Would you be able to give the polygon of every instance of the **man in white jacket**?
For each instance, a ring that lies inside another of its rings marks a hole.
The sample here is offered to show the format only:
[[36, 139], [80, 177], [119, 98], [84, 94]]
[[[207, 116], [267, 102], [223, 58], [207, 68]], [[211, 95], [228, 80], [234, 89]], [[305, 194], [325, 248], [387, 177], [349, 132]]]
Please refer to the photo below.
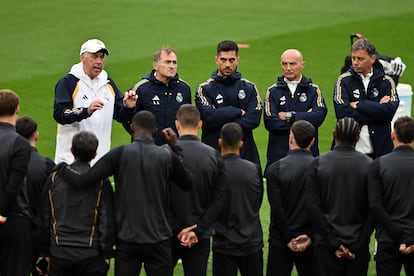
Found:
[[97, 157], [93, 160], [96, 162], [103, 155], [110, 150], [112, 123], [112, 118], [121, 123], [129, 121], [132, 117], [134, 108], [136, 104], [137, 97], [133, 91], [126, 91], [124, 97], [120, 92], [113, 81], [104, 69], [105, 59], [109, 52], [104, 43], [97, 39], [91, 39], [83, 43], [80, 50], [80, 62], [73, 65], [69, 73], [62, 77], [55, 87], [54, 112], [54, 119], [58, 122], [55, 158], [56, 165], [61, 162], [73, 163], [73, 156], [70, 151], [72, 138], [76, 133], [82, 130], [92, 131], [99, 139], [99, 144], [97, 152]]

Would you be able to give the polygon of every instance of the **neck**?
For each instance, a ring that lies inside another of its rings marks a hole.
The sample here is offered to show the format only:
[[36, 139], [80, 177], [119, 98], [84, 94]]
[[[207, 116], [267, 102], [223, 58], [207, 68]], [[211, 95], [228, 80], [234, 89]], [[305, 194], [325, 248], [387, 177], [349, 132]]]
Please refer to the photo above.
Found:
[[238, 148], [231, 148], [223, 147], [222, 145], [221, 150], [221, 154], [222, 156], [228, 154], [233, 154], [240, 155], [240, 149]]
[[193, 129], [195, 128], [182, 128], [178, 130], [178, 134], [181, 136], [186, 135], [193, 135], [197, 136], [198, 134], [198, 130], [197, 128]]
[[17, 118], [17, 116], [16, 115], [13, 115], [9, 116], [4, 116], [0, 117], [0, 122], [7, 123], [12, 125], [15, 126]]
[[158, 76], [160, 75], [156, 73], [158, 72], [155, 72], [154, 75], [157, 80], [167, 85], [168, 87], [169, 81], [172, 79], [167, 77], [162, 76]]

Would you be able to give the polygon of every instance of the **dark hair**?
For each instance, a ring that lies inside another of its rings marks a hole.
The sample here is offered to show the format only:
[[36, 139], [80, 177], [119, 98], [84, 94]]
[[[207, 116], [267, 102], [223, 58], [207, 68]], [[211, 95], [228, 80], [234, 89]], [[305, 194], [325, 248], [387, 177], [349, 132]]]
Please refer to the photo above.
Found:
[[406, 116], [402, 116], [404, 117], [399, 117], [394, 123], [394, 131], [397, 137], [398, 141], [399, 141], [405, 144], [409, 144], [413, 142], [414, 138], [414, 120], [410, 117]]
[[182, 105], [181, 105], [176, 114], [176, 117], [180, 124], [187, 127], [197, 127], [197, 125], [200, 120], [200, 114], [198, 109], [194, 105], [188, 104], [184, 104]]
[[34, 134], [37, 130], [37, 123], [31, 118], [27, 116], [23, 116], [19, 118], [18, 118], [15, 126], [17, 134], [18, 133], [22, 136], [27, 139], [30, 139]]
[[217, 54], [221, 54], [219, 53], [222, 52], [235, 51], [237, 55], [238, 53], [238, 48], [239, 50], [237, 43], [233, 42], [235, 41], [228, 40], [224, 40], [224, 41], [219, 42], [217, 46]]
[[371, 56], [376, 54], [376, 49], [374, 45], [369, 40], [365, 38], [360, 38], [362, 39], [358, 39], [353, 45], [352, 44], [351, 51], [364, 50], [366, 50], [370, 57]]
[[220, 134], [222, 141], [226, 146], [233, 147], [238, 146], [238, 143], [242, 140], [243, 136], [243, 131], [239, 124], [238, 124], [234, 122], [229, 122], [231, 123], [226, 123], [222, 128]]
[[312, 140], [315, 136], [315, 129], [313, 125], [309, 122], [304, 120], [299, 120], [294, 122], [291, 128], [291, 132], [292, 132], [296, 142], [299, 147], [303, 149], [308, 147], [312, 141]]
[[83, 162], [88, 162], [92, 160], [95, 156], [98, 145], [98, 139], [95, 134], [89, 131], [81, 131], [79, 132], [73, 136], [72, 141], [72, 148], [73, 154], [76, 160]]
[[163, 47], [162, 47], [158, 50], [157, 51], [154, 55], [154, 59], [153, 60], [154, 62], [158, 62], [161, 58], [162, 51], [163, 52], [164, 52], [168, 55], [172, 53], [176, 54], [175, 50], [169, 47], [165, 46]]
[[336, 134], [335, 137], [338, 142], [345, 145], [350, 145], [354, 146], [356, 143], [359, 136], [360, 130], [359, 124], [355, 121], [355, 119], [349, 117], [345, 117], [337, 121], [335, 131]]
[[151, 112], [146, 110], [143, 110], [138, 112], [133, 116], [132, 121], [132, 125], [136, 125], [135, 126], [145, 130], [154, 130], [152, 129], [156, 128], [156, 119], [155, 115]]
[[19, 98], [16, 93], [11, 90], [7, 89], [2, 89], [4, 90], [0, 90], [0, 116], [10, 116], [14, 114], [15, 114], [16, 110], [19, 105]]

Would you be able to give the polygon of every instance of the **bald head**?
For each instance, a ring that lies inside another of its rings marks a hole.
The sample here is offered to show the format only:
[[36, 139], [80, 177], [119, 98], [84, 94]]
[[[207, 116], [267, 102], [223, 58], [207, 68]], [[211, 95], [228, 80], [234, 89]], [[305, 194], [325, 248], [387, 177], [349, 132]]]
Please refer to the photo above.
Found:
[[288, 80], [293, 81], [297, 81], [301, 79], [302, 73], [301, 73], [304, 67], [305, 63], [303, 60], [303, 56], [301, 52], [299, 50], [295, 49], [289, 49], [285, 51], [284, 51], [282, 55], [281, 56], [281, 65], [283, 74]]

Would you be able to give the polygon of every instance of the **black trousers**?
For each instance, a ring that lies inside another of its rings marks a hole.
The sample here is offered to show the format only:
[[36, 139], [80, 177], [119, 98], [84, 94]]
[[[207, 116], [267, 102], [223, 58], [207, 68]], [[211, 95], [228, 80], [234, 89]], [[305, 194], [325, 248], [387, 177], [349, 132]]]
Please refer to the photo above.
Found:
[[395, 243], [386, 243], [380, 242], [377, 248], [377, 252], [375, 256], [377, 276], [399, 276], [402, 266], [404, 266], [404, 269], [407, 276], [414, 276], [414, 253], [406, 255], [399, 252], [399, 244]]
[[263, 251], [261, 250], [248, 256], [239, 257], [224, 255], [213, 251], [213, 276], [237, 276], [237, 271], [239, 270], [242, 276], [263, 276]]
[[182, 259], [182, 264], [185, 276], [205, 276], [207, 271], [208, 260], [210, 249], [210, 239], [200, 239], [197, 244], [190, 248], [185, 247], [180, 245], [179, 241], [173, 237], [171, 241], [172, 261], [174, 268], [177, 263], [178, 259]]
[[168, 238], [167, 240], [154, 244], [143, 244], [129, 243], [121, 241], [117, 242], [115, 261], [115, 276], [137, 276], [140, 272], [143, 264], [147, 276], [172, 276], [172, 263], [170, 241]]
[[348, 260], [344, 258], [337, 258], [335, 255], [335, 249], [329, 246], [316, 246], [314, 249], [314, 254], [317, 267], [316, 275], [323, 276], [365, 276], [367, 275], [370, 257], [369, 248], [367, 247], [361, 252], [359, 252], [354, 260]]
[[0, 226], [0, 276], [29, 276], [30, 274], [32, 253], [31, 230], [30, 218], [23, 216], [16, 217], [9, 217], [6, 222]]
[[109, 265], [105, 261], [104, 257], [101, 255], [95, 257], [89, 258], [82, 260], [71, 260], [59, 258], [51, 256], [51, 263], [50, 270], [48, 275], [51, 276], [106, 276], [109, 269]]
[[294, 265], [294, 263], [299, 276], [311, 276], [318, 275], [314, 273], [315, 268], [313, 255], [313, 251], [312, 247], [308, 248], [303, 252], [295, 252], [291, 251], [288, 247], [282, 247], [269, 244], [268, 259], [266, 276], [290, 276]]

